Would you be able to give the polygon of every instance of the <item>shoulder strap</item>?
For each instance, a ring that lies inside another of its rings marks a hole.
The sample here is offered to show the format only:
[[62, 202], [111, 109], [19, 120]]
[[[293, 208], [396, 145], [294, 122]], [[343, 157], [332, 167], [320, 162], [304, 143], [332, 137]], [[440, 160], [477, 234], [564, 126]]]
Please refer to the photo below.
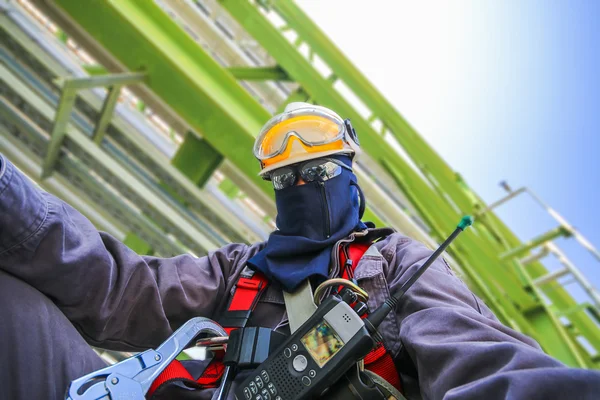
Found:
[[352, 280], [354, 276], [354, 270], [359, 261], [371, 245], [371, 242], [355, 242], [346, 245], [342, 245], [342, 247], [340, 250], [340, 264], [342, 267], [342, 273], [341, 277], [344, 279]]
[[295, 332], [298, 328], [314, 314], [316, 307], [314, 302], [312, 290], [310, 282], [307, 280], [302, 284], [300, 285], [294, 293], [290, 293], [284, 290], [283, 293], [286, 311], [287, 313], [290, 331], [291, 333]]
[[[383, 343], [379, 343], [378, 346], [367, 355], [364, 360], [365, 369], [366, 369], [379, 376], [400, 392], [402, 392], [401, 382], [397, 369], [391, 356], [384, 347]], [[347, 279], [353, 279], [355, 269], [359, 261], [373, 243], [369, 242], [354, 242], [344, 246], [340, 252], [340, 262], [344, 267], [342, 270], [342, 278]]]
[[229, 334], [233, 329], [245, 327], [250, 318], [251, 314], [268, 285], [268, 279], [262, 273], [253, 271], [246, 267], [238, 279], [226, 311], [221, 317], [218, 322], [226, 331]]

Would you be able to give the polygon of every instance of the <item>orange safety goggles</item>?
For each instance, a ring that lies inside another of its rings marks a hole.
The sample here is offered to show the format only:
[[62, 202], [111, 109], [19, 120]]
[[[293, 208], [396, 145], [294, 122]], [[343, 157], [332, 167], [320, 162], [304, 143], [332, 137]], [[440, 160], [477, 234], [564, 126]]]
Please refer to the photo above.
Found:
[[255, 157], [261, 161], [263, 168], [276, 164], [298, 155], [299, 152], [304, 154], [342, 151], [347, 148], [350, 152], [354, 149], [350, 142], [358, 147], [354, 132], [348, 120], [344, 121], [337, 116], [316, 108], [307, 107], [278, 115], [267, 122], [261, 131], [255, 143], [253, 151]]

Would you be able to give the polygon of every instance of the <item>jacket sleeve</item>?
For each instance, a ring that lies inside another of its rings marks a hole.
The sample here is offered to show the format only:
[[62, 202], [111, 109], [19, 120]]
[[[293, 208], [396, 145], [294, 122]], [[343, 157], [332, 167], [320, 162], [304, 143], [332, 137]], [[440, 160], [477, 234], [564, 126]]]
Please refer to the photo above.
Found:
[[138, 350], [157, 346], [180, 325], [196, 315], [211, 318], [227, 299], [228, 280], [253, 252], [253, 248], [240, 244], [228, 245], [199, 259], [187, 254], [171, 258], [163, 258], [140, 256], [110, 235], [96, 230], [90, 221], [73, 208], [56, 197], [39, 189], [0, 154], [0, 268], [33, 286], [52, 300], [91, 344], [119, 350]]
[[[501, 324], [492, 313], [453, 273], [444, 260], [438, 259], [407, 292], [398, 308], [397, 319], [400, 323], [400, 335], [403, 346], [416, 366], [421, 393], [425, 399], [533, 399], [564, 398], [593, 399], [600, 395], [600, 373], [596, 371], [568, 368], [543, 352], [534, 340]], [[407, 239], [399, 242], [387, 274], [391, 291], [403, 284], [412, 274], [433, 253], [419, 242]]]

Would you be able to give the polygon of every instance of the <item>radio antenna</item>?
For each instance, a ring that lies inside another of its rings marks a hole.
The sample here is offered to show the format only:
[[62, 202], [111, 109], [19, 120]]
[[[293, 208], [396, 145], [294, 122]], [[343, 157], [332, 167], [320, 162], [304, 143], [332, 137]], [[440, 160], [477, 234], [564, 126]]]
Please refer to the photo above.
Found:
[[445, 250], [456, 237], [473, 223], [473, 218], [470, 216], [464, 216], [452, 234], [441, 244], [418, 270], [389, 298], [384, 303], [366, 318], [367, 328], [371, 334], [375, 333], [376, 329], [390, 312], [395, 309], [400, 300], [406, 292], [428, 268]]

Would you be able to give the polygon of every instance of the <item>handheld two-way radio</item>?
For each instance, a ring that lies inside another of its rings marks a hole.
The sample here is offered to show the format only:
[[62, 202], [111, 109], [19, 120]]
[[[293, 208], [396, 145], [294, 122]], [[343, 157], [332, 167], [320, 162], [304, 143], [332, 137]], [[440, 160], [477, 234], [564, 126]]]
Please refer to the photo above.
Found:
[[467, 216], [462, 219], [455, 230], [427, 260], [385, 303], [364, 319], [350, 306], [352, 296], [331, 296], [321, 303], [313, 315], [255, 370], [235, 391], [235, 395], [238, 400], [298, 400], [318, 397], [347, 372], [350, 367], [366, 356], [381, 338], [376, 329], [388, 314], [395, 308], [404, 294], [460, 233], [473, 223], [472, 217]]

